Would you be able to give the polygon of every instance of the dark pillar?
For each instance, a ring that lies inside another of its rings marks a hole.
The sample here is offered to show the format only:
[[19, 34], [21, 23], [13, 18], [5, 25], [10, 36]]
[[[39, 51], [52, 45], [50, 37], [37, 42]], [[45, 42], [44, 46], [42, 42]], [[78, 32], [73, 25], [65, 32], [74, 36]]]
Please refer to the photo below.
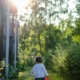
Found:
[[3, 28], [4, 30], [4, 2], [3, 4], [4, 0], [0, 0], [0, 61], [4, 60], [3, 59], [3, 43], [4, 33], [3, 35], [4, 31]]
[[10, 55], [9, 59], [9, 63], [13, 66], [14, 58], [14, 53], [13, 49], [14, 45], [14, 26], [15, 28], [14, 21], [15, 13], [17, 13], [17, 9], [15, 5], [12, 3], [11, 2], [10, 8], [10, 12], [12, 15], [12, 27], [11, 25], [12, 29], [11, 32], [12, 30], [12, 35], [10, 36], [10, 40], [11, 48], [9, 54]]

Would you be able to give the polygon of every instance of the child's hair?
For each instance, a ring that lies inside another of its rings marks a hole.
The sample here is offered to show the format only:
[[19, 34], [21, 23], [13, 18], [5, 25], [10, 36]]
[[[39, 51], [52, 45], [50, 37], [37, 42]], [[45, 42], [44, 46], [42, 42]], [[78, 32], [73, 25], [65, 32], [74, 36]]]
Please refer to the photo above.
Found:
[[38, 57], [35, 58], [35, 60], [38, 64], [39, 63], [43, 62], [42, 58], [38, 56]]

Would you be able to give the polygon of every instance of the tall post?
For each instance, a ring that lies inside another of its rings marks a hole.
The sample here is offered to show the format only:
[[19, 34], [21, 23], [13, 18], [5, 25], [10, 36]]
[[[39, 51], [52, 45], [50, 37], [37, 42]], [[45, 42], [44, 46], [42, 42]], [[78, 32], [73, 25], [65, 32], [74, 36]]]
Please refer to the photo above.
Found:
[[17, 16], [16, 14], [15, 26], [15, 33], [14, 37], [15, 41], [14, 46], [14, 66], [16, 69], [16, 53], [17, 43], [16, 39], [17, 41]]
[[2, 9], [1, 0], [0, 1], [0, 62], [2, 58], [1, 49], [1, 17]]
[[20, 33], [20, 27], [18, 22], [18, 55], [19, 53], [19, 45]]
[[19, 32], [20, 28], [19, 21], [17, 24], [17, 61], [19, 61], [19, 42], [20, 34], [19, 36], [20, 30]]
[[5, 71], [6, 75], [4, 76], [6, 76], [6, 80], [8, 79], [8, 70], [9, 58], [9, 31], [10, 19], [10, 6], [8, 0], [7, 2], [7, 16], [6, 29], [6, 56], [5, 63], [6, 61]]
[[[11, 46], [11, 62], [10, 63], [13, 63], [14, 59], [14, 49], [13, 51], [14, 43], [14, 11], [12, 14], [12, 38], [11, 43], [12, 41]], [[13, 64], [11, 64], [11, 65], [12, 65]]]
[[0, 0], [0, 61], [4, 60], [3, 59], [3, 35], [4, 23], [4, 0]]

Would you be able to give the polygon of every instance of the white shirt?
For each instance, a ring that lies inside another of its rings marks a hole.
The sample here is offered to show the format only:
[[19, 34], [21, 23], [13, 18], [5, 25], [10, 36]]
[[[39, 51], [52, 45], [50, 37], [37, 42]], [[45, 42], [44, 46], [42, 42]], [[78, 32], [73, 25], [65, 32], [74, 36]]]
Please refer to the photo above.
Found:
[[35, 75], [35, 78], [41, 78], [47, 76], [48, 76], [48, 74], [45, 67], [42, 63], [38, 63], [34, 65], [31, 73], [34, 77]]

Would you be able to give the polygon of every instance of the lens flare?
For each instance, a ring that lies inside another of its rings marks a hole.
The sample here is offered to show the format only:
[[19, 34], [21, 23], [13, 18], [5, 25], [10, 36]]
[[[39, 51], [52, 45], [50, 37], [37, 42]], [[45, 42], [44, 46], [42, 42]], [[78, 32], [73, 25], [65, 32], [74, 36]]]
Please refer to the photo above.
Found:
[[30, 0], [10, 0], [18, 7], [16, 8], [21, 9], [25, 7], [26, 5], [27, 7], [27, 5], [29, 1]]

